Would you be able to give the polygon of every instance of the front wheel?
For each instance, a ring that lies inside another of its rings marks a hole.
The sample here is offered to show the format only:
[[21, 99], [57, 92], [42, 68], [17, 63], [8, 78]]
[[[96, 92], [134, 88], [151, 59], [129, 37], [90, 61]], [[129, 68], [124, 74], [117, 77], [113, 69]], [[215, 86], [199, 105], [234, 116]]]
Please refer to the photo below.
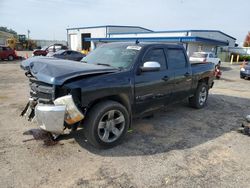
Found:
[[190, 106], [194, 107], [195, 108], [200, 109], [204, 107], [206, 103], [208, 96], [208, 86], [207, 84], [203, 82], [204, 83], [200, 83], [197, 88], [194, 96], [189, 98], [189, 102]]
[[84, 128], [85, 135], [89, 143], [98, 148], [109, 148], [113, 147], [117, 145], [121, 142], [127, 131], [129, 126], [130, 122], [129, 114], [127, 110], [124, 106], [117, 102], [108, 100], [110, 101], [105, 101], [97, 104], [93, 107], [87, 115], [85, 123]]
[[8, 58], [9, 61], [13, 61], [14, 59], [15, 58], [11, 55], [9, 55]]

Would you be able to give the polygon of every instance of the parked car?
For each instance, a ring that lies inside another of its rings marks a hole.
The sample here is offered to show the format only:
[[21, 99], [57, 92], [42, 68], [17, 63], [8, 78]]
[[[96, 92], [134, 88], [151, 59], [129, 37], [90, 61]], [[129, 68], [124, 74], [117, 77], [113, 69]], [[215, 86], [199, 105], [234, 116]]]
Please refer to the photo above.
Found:
[[9, 60], [10, 61], [11, 61], [18, 58], [18, 57], [15, 50], [11, 49], [10, 47], [4, 46], [0, 46], [0, 59], [4, 60], [5, 59]]
[[38, 123], [44, 129], [55, 134], [62, 134], [65, 127], [71, 128], [82, 124], [88, 142], [99, 148], [107, 148], [112, 147], [121, 142], [128, 130], [132, 125], [132, 118], [141, 116], [172, 103], [188, 98], [191, 106], [199, 109], [205, 106], [208, 96], [209, 89], [212, 88], [214, 81], [214, 65], [211, 63], [190, 64], [185, 49], [180, 45], [175, 44], [123, 43], [110, 43], [105, 45], [98, 47], [84, 58], [81, 63], [53, 58], [31, 58], [22, 62], [21, 65], [30, 81], [30, 100], [26, 107], [22, 113], [27, 115], [31, 119], [35, 116]]
[[65, 46], [61, 44], [54, 44], [52, 45], [43, 47], [42, 49], [35, 49], [33, 52], [33, 56], [45, 56], [49, 53], [54, 53], [58, 51], [63, 49], [64, 50], [68, 49], [67, 46]]
[[80, 61], [83, 57], [87, 56], [86, 55], [76, 51], [70, 50], [60, 50], [56, 52], [55, 53], [50, 55], [48, 53], [47, 56], [51, 56], [56, 58], [65, 59], [77, 61]]
[[194, 52], [192, 56], [191, 56], [189, 60], [192, 62], [201, 62], [205, 63], [209, 62], [214, 64], [216, 67], [217, 65], [219, 66], [221, 65], [221, 61], [220, 58], [219, 58], [212, 52]]
[[249, 63], [246, 63], [246, 61], [242, 67], [241, 66], [240, 73], [240, 78], [245, 79], [246, 79], [250, 78], [250, 67]]

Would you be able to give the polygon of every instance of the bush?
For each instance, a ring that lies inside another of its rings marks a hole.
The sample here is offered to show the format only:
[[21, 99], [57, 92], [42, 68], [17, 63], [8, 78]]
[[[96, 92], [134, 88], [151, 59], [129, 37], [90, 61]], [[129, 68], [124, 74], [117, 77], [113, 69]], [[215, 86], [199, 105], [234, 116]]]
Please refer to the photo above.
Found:
[[240, 61], [245, 61], [243, 60], [247, 61], [250, 61], [250, 55], [240, 55], [239, 60]]

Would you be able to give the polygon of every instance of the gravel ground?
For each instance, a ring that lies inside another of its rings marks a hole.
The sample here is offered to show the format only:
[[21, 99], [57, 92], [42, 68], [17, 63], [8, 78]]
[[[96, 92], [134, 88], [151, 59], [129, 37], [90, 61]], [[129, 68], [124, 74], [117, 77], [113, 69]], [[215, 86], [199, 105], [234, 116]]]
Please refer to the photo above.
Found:
[[200, 110], [189, 108], [186, 101], [170, 106], [159, 112], [155, 113], [154, 117], [149, 119], [139, 119], [134, 121], [133, 131], [129, 133], [125, 140], [120, 146], [107, 150], [96, 150], [87, 144], [81, 130], [63, 136], [58, 143], [52, 146], [46, 146], [42, 140], [34, 140], [32, 135], [23, 134], [32, 129], [37, 129], [36, 125], [18, 117], [28, 98], [28, 83], [23, 71], [19, 67], [20, 62], [5, 62], [0, 62], [0, 131], [0, 187], [210, 187], [250, 187], [250, 137], [242, 134], [237, 131], [247, 114], [250, 114], [250, 80], [239, 80], [239, 66], [223, 63], [223, 78], [217, 81], [210, 93], [207, 106]]

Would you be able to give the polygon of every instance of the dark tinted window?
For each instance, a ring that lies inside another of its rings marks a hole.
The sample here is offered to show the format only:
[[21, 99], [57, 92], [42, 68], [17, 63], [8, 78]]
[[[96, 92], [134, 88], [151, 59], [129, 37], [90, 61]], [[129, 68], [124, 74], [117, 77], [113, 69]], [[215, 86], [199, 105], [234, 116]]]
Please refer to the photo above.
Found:
[[154, 50], [150, 50], [146, 55], [144, 58], [144, 61], [143, 62], [151, 61], [155, 61], [161, 64], [161, 70], [167, 69], [166, 68], [166, 60], [165, 56], [164, 51], [163, 49], [152, 49]]
[[72, 51], [67, 51], [67, 55], [71, 55], [72, 53]]
[[168, 67], [171, 69], [181, 69], [186, 67], [186, 58], [182, 49], [168, 49], [167, 51]]
[[73, 51], [70, 53], [73, 55], [78, 55], [80, 53]]

